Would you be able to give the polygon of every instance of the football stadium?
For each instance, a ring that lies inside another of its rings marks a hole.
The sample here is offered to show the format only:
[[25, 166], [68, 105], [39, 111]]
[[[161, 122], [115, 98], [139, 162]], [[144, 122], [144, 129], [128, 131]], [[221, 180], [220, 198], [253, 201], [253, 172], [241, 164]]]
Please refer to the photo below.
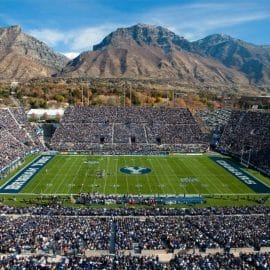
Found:
[[[1, 130], [1, 213], [0, 252], [8, 258], [0, 260], [3, 265], [18, 266], [26, 265], [30, 269], [49, 269], [53, 267], [74, 267], [80, 269], [121, 269], [123, 265], [131, 269], [180, 269], [191, 269], [192, 265], [203, 267], [208, 260], [216, 267], [204, 269], [222, 269], [218, 263], [228, 263], [235, 268], [239, 261], [251, 266], [256, 264], [256, 256], [268, 258], [270, 243], [269, 223], [270, 171], [269, 151], [270, 147], [270, 116], [269, 112], [226, 110], [216, 110], [206, 117], [206, 112], [199, 112], [201, 121], [186, 108], [124, 106], [69, 106], [51, 135], [49, 143], [44, 143], [41, 133], [28, 122], [24, 109], [20, 107], [11, 107], [0, 109]], [[217, 133], [204, 133], [201, 124], [206, 119], [211, 122], [218, 122], [223, 128]], [[49, 127], [42, 123], [39, 128], [45, 130]]]
[[0, 270], [270, 270], [270, 264], [270, 1], [198, 0], [143, 1], [139, 0], [115, 1], [55, 0], [39, 1], [1, 0], [0, 5]]
[[[0, 186], [0, 192], [4, 194], [12, 194], [77, 195], [82, 193], [112, 195], [168, 195], [178, 197], [192, 196], [199, 197], [203, 200], [203, 195], [259, 194], [266, 194], [270, 192], [266, 177], [254, 175], [246, 169], [246, 163], [251, 163], [256, 154], [250, 151], [250, 160], [245, 160], [242, 154], [242, 163], [231, 157], [208, 151], [206, 134], [202, 133], [199, 126], [188, 109], [166, 108], [120, 107], [91, 107], [70, 107], [66, 110], [63, 118], [52, 138], [51, 149], [33, 154], [31, 161], [24, 166], [14, 175]], [[31, 144], [36, 147], [34, 139], [26, 129], [19, 130], [18, 115], [26, 117], [20, 108], [2, 110], [3, 118], [8, 119], [11, 128], [10, 136], [19, 135], [24, 135], [29, 152], [33, 151]], [[239, 117], [235, 111], [232, 120], [238, 122], [238, 118], [244, 116], [250, 121], [260, 120], [269, 125], [269, 114], [249, 113]], [[245, 142], [245, 147], [249, 147], [248, 143], [260, 145], [267, 142], [267, 132], [264, 137], [265, 126], [260, 135], [260, 130], [256, 129], [256, 135], [263, 142], [257, 142], [248, 135], [244, 140], [252, 140]], [[232, 147], [233, 138], [229, 138], [229, 145], [226, 145], [227, 133], [221, 139], [222, 154], [228, 147]], [[241, 152], [243, 148], [235, 145], [238, 149], [232, 150]], [[262, 167], [263, 172], [268, 173], [267, 167]], [[17, 124], [17, 135], [13, 132]], [[23, 127], [27, 126], [27, 122], [23, 122]], [[8, 171], [8, 167], [1, 170]], [[10, 122], [11, 116], [14, 121]]]

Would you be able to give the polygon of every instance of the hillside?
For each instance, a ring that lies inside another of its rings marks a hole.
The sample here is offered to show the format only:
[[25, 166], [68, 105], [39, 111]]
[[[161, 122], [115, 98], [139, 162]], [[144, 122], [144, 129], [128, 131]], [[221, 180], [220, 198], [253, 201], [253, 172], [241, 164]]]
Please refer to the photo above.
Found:
[[67, 63], [68, 59], [64, 56], [55, 52], [44, 43], [22, 32], [21, 28], [18, 26], [10, 26], [12, 27], [0, 28], [0, 79], [28, 79], [36, 77], [48, 77], [57, 72]]
[[227, 67], [212, 58], [202, 56], [194, 53], [192, 48], [193, 44], [163, 27], [155, 27], [143, 24], [139, 24], [128, 28], [120, 28], [103, 39], [101, 43], [94, 46], [93, 51], [88, 51], [83, 53], [67, 64], [67, 65], [59, 75], [69, 77], [108, 77], [151, 78], [178, 79], [184, 82], [194, 83], [203, 82], [209, 83], [234, 84], [247, 84], [248, 80], [243, 74], [233, 69]]

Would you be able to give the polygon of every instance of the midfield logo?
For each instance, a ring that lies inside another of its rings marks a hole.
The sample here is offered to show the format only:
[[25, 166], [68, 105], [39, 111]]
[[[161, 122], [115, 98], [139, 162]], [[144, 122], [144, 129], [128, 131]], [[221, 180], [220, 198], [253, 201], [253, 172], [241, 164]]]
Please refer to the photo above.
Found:
[[123, 167], [120, 169], [120, 173], [121, 172], [126, 174], [137, 175], [147, 174], [151, 172], [151, 169], [149, 168], [137, 166], [125, 166], [127, 167]]

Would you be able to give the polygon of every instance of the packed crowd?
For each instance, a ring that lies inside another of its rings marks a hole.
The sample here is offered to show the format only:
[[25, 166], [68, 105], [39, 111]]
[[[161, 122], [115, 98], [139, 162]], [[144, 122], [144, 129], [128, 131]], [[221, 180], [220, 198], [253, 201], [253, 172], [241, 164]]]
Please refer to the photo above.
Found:
[[[111, 250], [111, 246], [118, 250], [133, 250], [135, 245], [146, 250], [190, 250], [196, 248], [203, 251], [209, 248], [238, 248], [249, 247], [259, 251], [261, 247], [270, 247], [270, 224], [269, 207], [260, 207], [262, 214], [253, 214], [259, 211], [252, 212], [252, 208], [239, 208], [229, 209], [204, 209], [200, 210], [194, 209], [166, 209], [162, 210], [150, 209], [134, 209], [130, 211], [126, 209], [92, 209], [93, 212], [86, 212], [82, 209], [77, 209], [45, 207], [25, 209], [21, 209], [20, 216], [13, 208], [1, 207], [0, 226], [0, 253], [15, 253], [19, 254], [27, 252], [35, 253], [70, 254], [81, 254], [87, 250]], [[236, 214], [223, 215], [227, 212]], [[217, 215], [213, 213], [223, 213]], [[145, 216], [136, 216], [140, 214]], [[246, 214], [238, 214], [244, 212]]]
[[[129, 207], [121, 208], [111, 208], [103, 207], [95, 208], [75, 207], [71, 207], [59, 206], [56, 201], [52, 197], [53, 204], [46, 206], [15, 207], [6, 205], [0, 204], [0, 214], [7, 215], [28, 215], [63, 216], [102, 216], [111, 217], [120, 216], [124, 217], [131, 216], [142, 216], [146, 217], [151, 216], [179, 216], [183, 217], [188, 216], [203, 216], [207, 217], [212, 215], [217, 216], [252, 215], [268, 215], [270, 212], [270, 206], [261, 206], [231, 207], [204, 207], [200, 208], [196, 207], [192, 208], [168, 208], [164, 207], [138, 208]], [[31, 206], [33, 203], [31, 200]]]
[[57, 216], [52, 217], [48, 216], [21, 216], [16, 218], [5, 216], [1, 216], [0, 219], [1, 228], [0, 233], [0, 253], [16, 253], [20, 254], [22, 251], [35, 253], [42, 252], [57, 254], [64, 254], [68, 252], [76, 254], [81, 252], [85, 249], [109, 250], [110, 223], [108, 218], [65, 217]]
[[196, 218], [162, 217], [149, 217], [145, 219], [131, 218], [125, 218], [117, 220], [117, 235], [116, 241], [118, 249], [132, 249], [133, 244], [137, 243], [142, 249], [159, 250], [165, 249], [170, 250], [186, 250], [196, 248], [203, 250], [207, 248], [216, 248], [220, 246], [214, 241], [195, 226], [194, 225]]
[[141, 151], [147, 152], [160, 150], [167, 151], [185, 151], [189, 152], [194, 150], [193, 147], [199, 146], [199, 152], [206, 150], [207, 146], [203, 135], [197, 123], [188, 109], [137, 107], [69, 107], [66, 110], [60, 126], [56, 131], [52, 139], [52, 148], [60, 150], [91, 150], [96, 151], [101, 148], [104, 151], [114, 151], [114, 153], [123, 153]]
[[[0, 267], [6, 267], [3, 269], [37, 269], [48, 270], [55, 269], [59, 270], [66, 269], [74, 269], [105, 270], [125, 270], [123, 269], [134, 270], [142, 269], [149, 270], [159, 270], [168, 269], [166, 264], [160, 263], [158, 256], [145, 257], [147, 256], [140, 257], [119, 255], [109, 256], [95, 257], [77, 256], [71, 255], [63, 257], [60, 261], [55, 260], [48, 256], [40, 255], [36, 256], [25, 257], [11, 256], [5, 257], [2, 259], [0, 259]], [[169, 269], [175, 269], [174, 267]]]
[[55, 269], [59, 270], [66, 269], [70, 269], [113, 270], [136, 270], [140, 269], [149, 270], [180, 270], [193, 269], [197, 270], [201, 269], [214, 270], [221, 270], [230, 269], [245, 270], [249, 269], [254, 270], [268, 270], [270, 267], [270, 253], [256, 253], [254, 254], [244, 253], [237, 256], [228, 253], [224, 254], [216, 253], [218, 254], [204, 256], [200, 255], [194, 255], [180, 254], [171, 259], [168, 263], [162, 263], [158, 256], [140, 256], [122, 255], [122, 254], [111, 256], [94, 257], [78, 256], [74, 256], [72, 255], [63, 257], [59, 260], [54, 259], [49, 256], [41, 255], [31, 256], [27, 257], [11, 256], [4, 257], [0, 259], [0, 269], [40, 269], [44, 270]]
[[242, 111], [240, 112], [233, 112], [227, 126], [225, 128], [218, 147], [219, 150], [238, 157], [244, 159], [246, 163], [250, 162], [252, 164], [262, 169], [266, 173], [270, 175], [270, 113], [254, 112], [246, 112]]
[[37, 136], [30, 126], [27, 121], [26, 115], [22, 108], [7, 108], [5, 109], [0, 109], [0, 142], [1, 140], [0, 149], [0, 170], [15, 160], [22, 157], [27, 153], [34, 149], [42, 148], [41, 144]]
[[218, 109], [214, 110], [206, 110], [198, 111], [196, 114], [196, 116], [201, 118], [204, 123], [209, 129], [213, 130], [217, 128], [221, 128], [225, 126], [228, 122], [230, 118], [232, 111], [227, 109]]
[[239, 255], [241, 256], [236, 256], [232, 254], [228, 253], [223, 254], [217, 253], [218, 254], [204, 256], [198, 255], [177, 255], [171, 260], [167, 269], [177, 269], [181, 270], [188, 269], [195, 269], [220, 270], [230, 269], [245, 270], [249, 269], [256, 270], [264, 270], [269, 269], [270, 265], [270, 253], [258, 253], [254, 254], [244, 253]]

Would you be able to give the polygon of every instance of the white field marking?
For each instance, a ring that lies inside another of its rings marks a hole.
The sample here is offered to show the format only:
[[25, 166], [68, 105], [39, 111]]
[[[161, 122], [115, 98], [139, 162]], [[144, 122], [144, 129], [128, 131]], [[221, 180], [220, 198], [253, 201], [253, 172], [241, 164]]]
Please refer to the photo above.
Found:
[[[167, 182], [171, 188], [172, 192], [176, 192], [176, 191], [170, 180], [170, 178], [163, 169], [163, 165], [161, 163], [160, 167], [162, 170], [163, 174], [165, 177]], [[170, 170], [175, 178], [177, 178], [177, 176], [172, 168], [169, 163], [167, 159], [166, 160], [167, 166]], [[160, 164], [160, 163], [159, 159], [157, 159], [159, 164]]]
[[[127, 189], [127, 193], [130, 194], [129, 188], [128, 185], [127, 175], [125, 175], [125, 180]], [[126, 158], [124, 156], [124, 163], [127, 164], [126, 162]]]
[[[197, 178], [195, 177], [197, 176], [193, 174], [193, 170], [192, 169], [191, 171], [189, 166], [187, 166], [186, 161], [182, 161], [184, 162], [181, 162], [181, 165], [187, 169], [188, 169], [188, 170], [192, 176], [193, 177]], [[196, 190], [197, 194], [200, 194], [199, 190], [196, 188], [196, 184], [195, 187], [191, 182], [191, 186]], [[175, 162], [177, 161], [173, 160], [174, 163], [177, 163]]]
[[[222, 194], [221, 190], [218, 188], [216, 184], [214, 185], [213, 181], [211, 181], [207, 173], [202, 173], [206, 171], [206, 170], [209, 171], [209, 168], [207, 167], [202, 163], [199, 164], [205, 169], [201, 172], [201, 173], [204, 178], [204, 181], [206, 181], [207, 184], [205, 185], [208, 185], [203, 187], [212, 187]], [[212, 174], [210, 170], [210, 174], [215, 177], [212, 178], [215, 179], [216, 177], [216, 175]], [[198, 193], [198, 190], [195, 186], [195, 188], [197, 191]], [[186, 167], [190, 168], [189, 166]], [[204, 184], [206, 183], [202, 183]]]
[[[116, 179], [115, 185], [118, 185], [118, 168], [119, 158], [117, 155], [116, 166], [116, 175], [115, 179]], [[117, 190], [115, 187], [115, 194]]]
[[[96, 173], [92, 175], [93, 177], [93, 182], [91, 188], [92, 188], [91, 192], [92, 191], [93, 194], [94, 192], [94, 188], [99, 187], [98, 182], [96, 182], [97, 180], [96, 175], [97, 177], [97, 173]], [[105, 159], [103, 158], [99, 160], [99, 164], [97, 164], [96, 168], [96, 172], [99, 171], [103, 170], [101, 168], [101, 166], [100, 161]], [[81, 192], [82, 190], [82, 186], [80, 191]]]
[[[82, 173], [83, 177], [84, 178], [79, 178], [78, 176], [80, 173], [80, 171], [84, 164], [83, 163], [81, 160], [78, 160], [78, 162], [79, 164], [75, 174], [73, 175], [71, 183], [74, 184], [75, 188], [76, 186], [76, 181], [79, 180], [80, 180], [81, 188], [83, 188], [81, 187], [85, 186], [85, 180], [87, 176], [88, 176], [87, 171], [83, 174]], [[81, 184], [81, 180], [83, 180], [82, 182]], [[80, 188], [80, 193], [81, 191], [81, 190]]]
[[[232, 182], [228, 187], [229, 191], [232, 192], [235, 190], [239, 191], [239, 184], [240, 186], [240, 190], [241, 188], [243, 183], [241, 181], [240, 182], [238, 178], [233, 175], [235, 179], [234, 178]], [[224, 172], [229, 173], [227, 174], [232, 175], [222, 166], [218, 166], [222, 168]], [[217, 163], [211, 160], [214, 163], [210, 164], [214, 167], [215, 165], [219, 165]], [[226, 179], [226, 176], [225, 178], [223, 173], [221, 176], [218, 176], [224, 179]], [[218, 179], [220, 183], [224, 183], [219, 179]]]
[[[62, 161], [61, 157], [56, 163], [55, 167], [57, 164], [58, 166], [58, 163], [62, 164], [57, 168], [57, 173], [55, 173], [53, 179], [54, 183], [57, 183], [57, 181], [59, 178], [58, 176], [65, 178], [64, 177], [62, 174], [62, 167], [64, 167], [68, 160], [67, 158], [65, 159], [63, 163], [61, 163]], [[56, 192], [58, 189], [56, 190], [54, 187], [55, 193], [53, 194], [56, 194]]]
[[[78, 173], [79, 175], [80, 170], [83, 165], [83, 162], [80, 162], [79, 168], [76, 170], [76, 172], [73, 177], [71, 183], [73, 185], [77, 178]], [[86, 174], [85, 172], [84, 178], [85, 180]], [[68, 193], [70, 193], [71, 187], [69, 191]], [[83, 184], [84, 186], [84, 181]]]
[[[59, 183], [60, 184], [56, 185], [55, 190], [55, 195], [59, 189], [60, 188], [62, 187], [62, 184], [65, 180], [66, 182], [66, 175], [68, 174], [69, 170], [71, 170], [73, 167], [73, 163], [75, 162], [72, 162], [72, 166], [69, 167], [68, 170], [67, 169], [63, 175], [62, 167], [66, 164], [66, 162], [70, 160], [67, 157], [63, 163], [63, 164], [64, 165], [59, 167], [58, 172], [55, 176], [56, 180], [55, 183]], [[59, 179], [63, 179], [60, 181], [59, 180]], [[58, 177], [59, 175], [60, 177], [60, 178]], [[58, 180], [59, 182], [57, 182]]]
[[[177, 160], [178, 159], [173, 159], [173, 163], [175, 163], [177, 168], [179, 168], [180, 165], [177, 163], [180, 162], [182, 163], [182, 160], [181, 159]], [[185, 183], [184, 186], [183, 184], [181, 188], [181, 185], [179, 185], [181, 189], [184, 189], [184, 194], [187, 194], [188, 196], [187, 188], [186, 190], [187, 185]]]
[[[248, 172], [244, 169], [241, 168], [236, 164], [237, 169], [239, 170], [239, 169], [243, 171], [251, 177], [256, 179], [258, 181], [270, 188], [270, 186], [265, 183], [261, 180], [256, 177]], [[239, 184], [242, 183], [243, 183], [237, 176], [233, 175], [237, 180], [238, 181], [233, 181], [233, 186], [236, 187], [236, 191], [241, 190], [241, 184], [239, 189]], [[221, 166], [223, 169], [231, 175], [232, 175], [231, 173], [222, 166]], [[225, 159], [224, 158], [221, 154], [220, 157], [221, 159]], [[245, 185], [247, 187], [251, 190], [253, 190], [250, 187]], [[213, 161], [215, 165], [216, 163], [217, 165], [217, 163]], [[231, 191], [233, 190], [231, 189], [230, 189]]]
[[[141, 185], [142, 186], [140, 183], [139, 179], [139, 175], [135, 175], [136, 180], [137, 184], [135, 185]], [[139, 193], [140, 195], [142, 191], [141, 188], [137, 188], [137, 189]], [[152, 193], [151, 186], [149, 183], [149, 178], [148, 181], [147, 180], [150, 189], [148, 190], [151, 190]], [[133, 157], [132, 160], [133, 164], [135, 164], [135, 160]]]
[[[146, 160], [149, 160], [149, 164], [150, 163], [152, 168], [151, 169], [155, 176], [156, 180], [157, 183], [158, 181], [158, 186], [161, 185], [161, 181], [160, 183], [159, 178], [157, 174], [156, 170], [154, 170], [154, 168], [153, 164], [151, 160], [153, 159], [150, 158]], [[147, 181], [151, 191], [153, 194], [153, 191], [150, 184], [149, 178], [147, 175], [148, 180], [149, 181]]]
[[[235, 190], [241, 190], [242, 187], [243, 189], [243, 182], [238, 180], [240, 179], [233, 175], [227, 170], [222, 166], [219, 166], [224, 172], [220, 177], [224, 179], [226, 179], [226, 175], [224, 178], [224, 173], [227, 173], [228, 175], [233, 176], [234, 180], [233, 178], [232, 184], [231, 182], [228, 188], [230, 192], [233, 192]], [[213, 166], [215, 165], [219, 165], [216, 162], [212, 161], [213, 162]], [[240, 184], [240, 189], [239, 187]]]
[[72, 163], [72, 164], [66, 171], [63, 175], [62, 178], [63, 178], [61, 182], [60, 180], [60, 184], [56, 187], [58, 187], [56, 190], [55, 188], [56, 192], [61, 188], [63, 183], [65, 183], [65, 182], [67, 178], [66, 176], [67, 176], [70, 171], [74, 171], [72, 170], [75, 165], [76, 167], [76, 159], [75, 158], [73, 162]]
[[[202, 174], [205, 178], [209, 186], [214, 188], [216, 190], [221, 194], [222, 194], [222, 192], [218, 187], [219, 183], [220, 185], [220, 181], [221, 180], [217, 179], [218, 181], [218, 185], [213, 183], [213, 181], [211, 181], [207, 173], [203, 173]], [[204, 168], [204, 172], [205, 172], [207, 168], [207, 172], [209, 171], [209, 173], [213, 178], [214, 179], [218, 178], [216, 176], [216, 174], [215, 176], [212, 172], [211, 174], [211, 170], [209, 170], [209, 168], [202, 163], [200, 165]]]
[[245, 169], [239, 168], [242, 170], [251, 177], [252, 177], [258, 181], [259, 182], [260, 182], [269, 188], [270, 188], [270, 185], [269, 185], [262, 180], [258, 178], [251, 173], [249, 172]]
[[[153, 190], [150, 183], [150, 179], [148, 175], [149, 174], [146, 175], [147, 179], [147, 184], [149, 187], [150, 192], [153, 194], [154, 194]], [[154, 172], [155, 176], [156, 174], [156, 173], [154, 169], [153, 168], [151, 161], [150, 161], [152, 168], [151, 169], [152, 171], [150, 172]]]
[[[109, 169], [109, 159], [107, 156], [106, 161], [106, 172], [108, 175]], [[105, 195], [105, 188], [107, 184], [107, 175], [104, 180], [103, 188], [103, 192]]]
[[[35, 192], [36, 188], [37, 190], [38, 192], [39, 190], [39, 186], [41, 186], [42, 187], [44, 183], [45, 180], [46, 182], [48, 178], [48, 174], [44, 175], [41, 175], [40, 178], [37, 183], [32, 190], [32, 192]], [[52, 167], [57, 166], [54, 164], [58, 162], [56, 162], [54, 163], [52, 163]], [[46, 187], [44, 191], [48, 190], [47, 189], [49, 190], [49, 187]], [[35, 178], [33, 180], [35, 181], [35, 179], [38, 175], [38, 173]], [[42, 170], [39, 171], [42, 172]], [[27, 190], [27, 185], [26, 188]], [[46, 165], [48, 165], [47, 163]], [[50, 176], [50, 173], [49, 174]]]
[[[180, 164], [178, 162], [182, 163], [181, 164], [181, 166], [188, 168], [187, 167], [185, 164], [186, 161], [181, 159], [177, 160], [179, 159], [175, 159], [173, 158], [172, 160], [175, 165], [175, 166], [179, 168]], [[186, 185], [184, 186], [185, 194], [189, 193], [187, 189], [188, 185]], [[175, 173], [175, 177], [177, 178], [178, 177]], [[188, 170], [189, 172], [189, 167]]]
[[[53, 163], [49, 171], [50, 172], [45, 174], [47, 175], [44, 175], [44, 178], [47, 182], [49, 178], [49, 183], [52, 183], [53, 184], [52, 178], [56, 176], [55, 175], [54, 173], [52, 174], [52, 170], [53, 172], [55, 167], [57, 168], [59, 163], [62, 164], [60, 163], [61, 159], [59, 159], [59, 160]], [[47, 193], [47, 188], [49, 192], [51, 189], [51, 187], [49, 186], [45, 189], [44, 193]], [[51, 173], [52, 175], [54, 176], [50, 177]], [[61, 167], [60, 165], [59, 167]]]
[[0, 190], [1, 189], [6, 185], [14, 178], [19, 174], [25, 169], [37, 160], [41, 155], [38, 155], [37, 157], [33, 159], [30, 163], [28, 163], [22, 168], [14, 175], [7, 180], [9, 181], [7, 181], [2, 185], [0, 186]]
[[[205, 168], [203, 172], [201, 173], [205, 179], [208, 185], [208, 187], [211, 186], [209, 187], [214, 187], [214, 189], [218, 191], [221, 195], [222, 193], [222, 191], [218, 188], [220, 181], [221, 180], [217, 179], [215, 174], [211, 173], [211, 170], [208, 169], [208, 167], [207, 167], [203, 164], [200, 165], [203, 166]], [[218, 185], [212, 181], [211, 182], [211, 178], [219, 180], [218, 181]], [[211, 176], [209, 179], [209, 175], [206, 173], [202, 173], [206, 171], [206, 168], [208, 172], [209, 170], [209, 172]]]
[[[35, 181], [36, 178], [39, 177], [41, 178], [37, 183], [32, 190], [34, 193], [36, 189], [38, 189], [39, 186], [43, 186], [45, 180], [46, 183], [48, 177], [47, 173], [46, 175], [41, 175], [42, 172], [44, 172], [44, 168], [45, 170], [49, 163], [49, 162], [44, 166], [39, 170], [39, 171], [34, 177], [32, 180]], [[30, 184], [30, 182], [28, 182], [26, 186], [22, 189], [27, 189], [28, 184]], [[50, 188], [48, 187], [46, 187], [44, 191], [45, 191]], [[50, 161], [55, 158], [55, 156], [50, 160]], [[52, 168], [54, 165], [54, 163], [52, 163]], [[23, 193], [23, 190], [22, 191]]]

